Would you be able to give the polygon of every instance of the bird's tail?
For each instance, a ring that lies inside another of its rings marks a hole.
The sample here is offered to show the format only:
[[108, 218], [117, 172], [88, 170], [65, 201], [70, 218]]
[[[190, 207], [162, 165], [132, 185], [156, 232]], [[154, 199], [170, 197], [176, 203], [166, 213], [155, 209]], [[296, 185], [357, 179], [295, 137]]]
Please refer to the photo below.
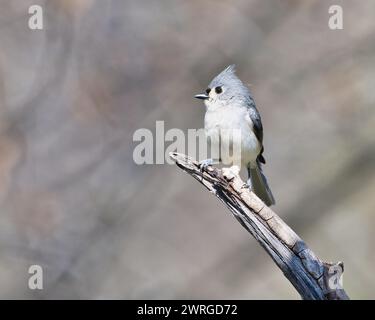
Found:
[[251, 180], [252, 190], [267, 206], [270, 206], [275, 204], [275, 200], [267, 182], [267, 180], [263, 173], [260, 164], [257, 160], [257, 165], [253, 168], [249, 167], [249, 175]]

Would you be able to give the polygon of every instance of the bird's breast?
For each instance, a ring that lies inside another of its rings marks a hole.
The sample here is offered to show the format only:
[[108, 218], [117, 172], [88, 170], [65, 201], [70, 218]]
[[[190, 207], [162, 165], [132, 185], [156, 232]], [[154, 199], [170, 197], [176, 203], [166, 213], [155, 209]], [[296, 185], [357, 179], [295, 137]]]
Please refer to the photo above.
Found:
[[246, 109], [235, 106], [236, 107], [225, 107], [211, 111], [207, 110], [205, 117], [205, 131], [207, 136], [211, 138], [211, 142], [218, 143], [219, 140], [222, 148], [228, 148], [232, 150], [241, 150], [241, 163], [247, 163], [256, 160], [261, 148], [261, 146], [254, 133], [252, 123], [248, 116], [248, 112]]

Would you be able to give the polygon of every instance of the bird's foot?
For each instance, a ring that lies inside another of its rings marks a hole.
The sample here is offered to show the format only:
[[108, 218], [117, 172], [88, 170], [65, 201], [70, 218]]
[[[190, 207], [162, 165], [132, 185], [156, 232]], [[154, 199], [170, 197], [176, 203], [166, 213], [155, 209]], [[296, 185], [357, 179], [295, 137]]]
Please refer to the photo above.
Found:
[[229, 168], [222, 168], [223, 176], [227, 181], [231, 181], [232, 180], [237, 176], [239, 175], [240, 169], [238, 166], [233, 166]]
[[199, 168], [202, 173], [208, 166], [212, 166], [214, 164], [214, 160], [212, 159], [206, 159], [199, 162]]
[[252, 186], [251, 179], [249, 178], [246, 183], [243, 184], [242, 188], [245, 189], [249, 189], [250, 191], [252, 190]]

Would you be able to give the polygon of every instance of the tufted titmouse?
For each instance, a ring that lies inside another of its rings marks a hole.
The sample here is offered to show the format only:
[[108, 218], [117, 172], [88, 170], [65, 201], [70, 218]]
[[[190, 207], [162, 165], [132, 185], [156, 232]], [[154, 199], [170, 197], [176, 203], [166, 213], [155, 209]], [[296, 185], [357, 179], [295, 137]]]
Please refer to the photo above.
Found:
[[[213, 139], [218, 136], [221, 144], [228, 140], [231, 146], [226, 146], [232, 149], [234, 144], [241, 149], [240, 155], [241, 159], [236, 159], [242, 166], [246, 166], [248, 173], [248, 185], [268, 206], [275, 204], [275, 200], [269, 187], [266, 178], [262, 172], [261, 165], [266, 163], [263, 154], [263, 129], [260, 115], [249, 90], [235, 74], [235, 66], [231, 65], [214, 78], [209, 85], [204, 94], [195, 95], [195, 98], [202, 99], [206, 105], [205, 124], [205, 131], [207, 136]], [[231, 140], [223, 139], [222, 131], [228, 130], [239, 129], [241, 134], [239, 139], [232, 138]], [[201, 162], [202, 167], [210, 165], [215, 161], [212, 159], [208, 159]], [[235, 159], [223, 159], [222, 153], [219, 160], [227, 164]]]

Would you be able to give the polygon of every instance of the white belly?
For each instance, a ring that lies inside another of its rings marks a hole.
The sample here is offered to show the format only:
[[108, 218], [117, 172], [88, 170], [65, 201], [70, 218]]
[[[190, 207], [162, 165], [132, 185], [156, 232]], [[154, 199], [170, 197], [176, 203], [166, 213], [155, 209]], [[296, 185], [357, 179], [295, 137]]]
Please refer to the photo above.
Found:
[[[210, 137], [212, 148], [220, 146], [220, 157], [224, 165], [233, 165], [246, 166], [249, 162], [254, 164], [261, 149], [261, 147], [253, 131], [252, 123], [245, 108], [227, 106], [213, 111], [207, 110], [205, 117], [205, 130], [207, 137]], [[236, 150], [240, 150], [240, 152], [232, 152]]]

